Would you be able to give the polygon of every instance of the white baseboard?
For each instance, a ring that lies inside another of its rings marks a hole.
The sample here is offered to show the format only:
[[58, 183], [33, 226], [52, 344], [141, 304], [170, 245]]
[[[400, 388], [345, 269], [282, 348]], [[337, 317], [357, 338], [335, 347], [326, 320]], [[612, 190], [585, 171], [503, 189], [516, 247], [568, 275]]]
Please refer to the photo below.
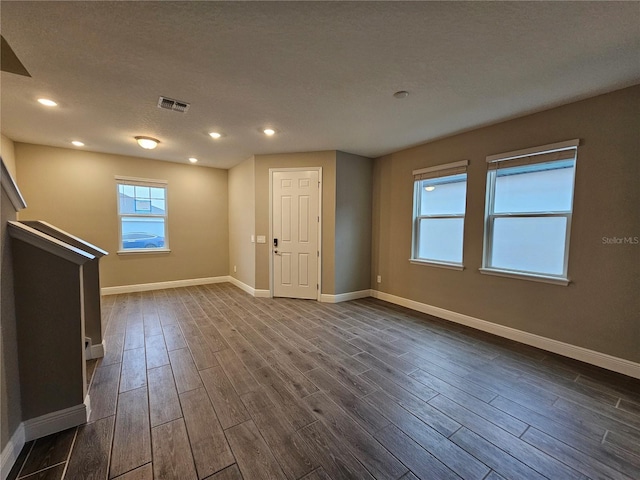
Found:
[[229, 282], [254, 297], [263, 298], [270, 298], [271, 296], [269, 290], [256, 289], [244, 283], [233, 276], [229, 276], [228, 279]]
[[253, 296], [257, 296], [255, 295], [256, 289], [248, 285], [236, 278], [232, 276], [229, 276], [228, 279], [229, 283], [230, 283], [244, 291], [249, 294]]
[[26, 442], [85, 423], [88, 419], [91, 408], [89, 395], [87, 395], [84, 403], [70, 408], [38, 417], [21, 423], [15, 431], [3, 449], [0, 458], [0, 479], [5, 480], [13, 467], [20, 453]]
[[81, 404], [24, 421], [23, 423], [24, 429], [24, 440], [28, 441], [71, 428], [86, 422], [88, 418], [88, 405], [82, 402]]
[[160, 290], [165, 289], [209, 284], [229, 282], [231, 281], [229, 276], [221, 276], [217, 277], [211, 277], [181, 280], [161, 282], [129, 285], [110, 287], [105, 287], [101, 288], [101, 295], [107, 295], [129, 293], [147, 291]]
[[25, 443], [25, 433], [23, 424], [21, 423], [15, 431], [2, 451], [0, 459], [0, 479], [5, 480], [12, 468]]
[[88, 360], [100, 358], [104, 357], [104, 339], [102, 343], [96, 344], [90, 344], [85, 350], [85, 359]]
[[505, 326], [483, 320], [463, 314], [400, 297], [372, 289], [371, 296], [376, 298], [434, 316], [519, 342], [616, 372], [636, 378], [640, 378], [640, 364], [631, 361], [563, 342]]
[[371, 296], [371, 290], [367, 289], [368, 290], [364, 290], [334, 295], [330, 294], [321, 294], [320, 298], [320, 302], [327, 303], [336, 303], [358, 299], [365, 298]]
[[86, 417], [85, 422], [88, 422], [91, 414], [91, 406], [90, 395], [87, 393], [85, 397], [84, 404], [86, 408]]

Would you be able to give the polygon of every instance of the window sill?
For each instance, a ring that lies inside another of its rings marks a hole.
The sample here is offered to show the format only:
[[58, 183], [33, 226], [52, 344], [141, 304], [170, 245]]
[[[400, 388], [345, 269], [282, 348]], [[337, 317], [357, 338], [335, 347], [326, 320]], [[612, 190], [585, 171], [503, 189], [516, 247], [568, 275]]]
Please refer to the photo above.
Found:
[[410, 263], [418, 265], [431, 266], [435, 267], [455, 270], [460, 271], [464, 270], [464, 266], [460, 264], [440, 262], [431, 261], [425, 260], [413, 259], [409, 259]]
[[117, 253], [119, 255], [145, 254], [166, 254], [171, 252], [171, 249], [161, 248], [155, 248], [153, 249], [150, 248], [146, 249], [136, 249], [118, 250]]
[[492, 275], [510, 278], [546, 283], [565, 286], [569, 286], [570, 280], [566, 278], [550, 276], [522, 273], [512, 271], [486, 268], [480, 268], [479, 270], [481, 274]]

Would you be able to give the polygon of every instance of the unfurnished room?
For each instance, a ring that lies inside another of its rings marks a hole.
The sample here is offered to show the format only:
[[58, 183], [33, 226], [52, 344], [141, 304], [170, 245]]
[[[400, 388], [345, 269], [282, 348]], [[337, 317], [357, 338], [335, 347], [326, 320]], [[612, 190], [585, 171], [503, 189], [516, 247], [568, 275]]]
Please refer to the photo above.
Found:
[[0, 110], [1, 155], [0, 480], [367, 480], [583, 480], [640, 478], [640, 1], [549, 2], [506, 1], [1, 1]]

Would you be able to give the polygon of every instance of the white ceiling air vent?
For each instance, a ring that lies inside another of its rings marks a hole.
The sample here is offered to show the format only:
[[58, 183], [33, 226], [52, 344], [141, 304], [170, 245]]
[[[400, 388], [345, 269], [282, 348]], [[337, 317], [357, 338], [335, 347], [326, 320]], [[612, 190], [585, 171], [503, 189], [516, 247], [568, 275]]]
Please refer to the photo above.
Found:
[[171, 110], [183, 113], [186, 113], [190, 106], [190, 104], [185, 102], [161, 96], [160, 95], [157, 106], [160, 108]]

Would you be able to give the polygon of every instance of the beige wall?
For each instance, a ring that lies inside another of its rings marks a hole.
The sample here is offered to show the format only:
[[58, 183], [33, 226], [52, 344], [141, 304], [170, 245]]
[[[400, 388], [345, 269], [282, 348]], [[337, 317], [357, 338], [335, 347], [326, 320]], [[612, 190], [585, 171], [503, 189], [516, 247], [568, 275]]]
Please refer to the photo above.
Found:
[[[229, 203], [229, 274], [250, 287], [255, 287], [255, 242], [251, 242], [251, 237], [254, 233], [255, 225], [255, 159], [252, 157], [229, 170], [228, 177]], [[234, 273], [234, 265], [237, 271]]]
[[[640, 176], [640, 85], [608, 94], [401, 151], [376, 160], [374, 176], [374, 217], [372, 286], [388, 293], [636, 362], [640, 361], [640, 323], [637, 316], [640, 308], [640, 245], [604, 245], [602, 238], [640, 236], [640, 191], [638, 183]], [[481, 275], [478, 270], [481, 265], [487, 155], [566, 140], [574, 138], [582, 140], [578, 152], [569, 263], [570, 286], [566, 287], [522, 280]], [[410, 264], [412, 209], [412, 170], [469, 158], [464, 254], [465, 271], [458, 271]], [[377, 285], [374, 280], [376, 274], [382, 275], [382, 284]]]
[[[255, 156], [255, 209], [256, 221], [255, 234], [269, 236], [269, 168], [322, 167], [322, 272], [322, 281], [321, 292], [327, 294], [335, 294], [335, 272], [334, 267], [335, 245], [335, 217], [336, 151], [325, 151], [324, 152], [294, 153]], [[269, 290], [269, 257], [271, 250], [271, 246], [268, 240], [265, 244], [256, 244], [256, 288]]]
[[370, 289], [371, 261], [371, 250], [372, 184], [373, 160], [369, 158], [338, 151], [336, 155], [336, 202], [335, 225], [335, 293], [339, 294]]
[[4, 135], [0, 135], [0, 156], [3, 160], [7, 169], [14, 179], [17, 181], [16, 170], [15, 153], [14, 142], [10, 139]]
[[[106, 287], [221, 276], [228, 275], [228, 224], [227, 170], [223, 170], [131, 157], [16, 143], [17, 172], [21, 180], [22, 192], [28, 206], [18, 217], [22, 220], [43, 220], [84, 239], [109, 252], [101, 261], [101, 286]], [[115, 179], [115, 175], [168, 180], [169, 254], [136, 254], [118, 255], [118, 224]]]

